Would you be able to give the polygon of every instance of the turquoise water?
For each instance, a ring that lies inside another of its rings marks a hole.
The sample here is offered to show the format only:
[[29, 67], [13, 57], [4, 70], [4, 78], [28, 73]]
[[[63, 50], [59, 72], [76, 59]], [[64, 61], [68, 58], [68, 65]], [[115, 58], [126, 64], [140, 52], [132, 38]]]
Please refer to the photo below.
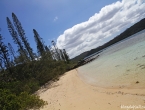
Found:
[[[110, 88], [120, 88], [124, 87], [129, 88], [145, 88], [145, 30], [142, 31], [118, 43], [103, 50], [103, 52], [99, 53], [100, 55], [97, 59], [92, 62], [85, 65], [77, 69], [79, 74], [82, 79], [91, 84], [94, 85], [101, 87]], [[135, 83], [138, 82], [140, 83]]]

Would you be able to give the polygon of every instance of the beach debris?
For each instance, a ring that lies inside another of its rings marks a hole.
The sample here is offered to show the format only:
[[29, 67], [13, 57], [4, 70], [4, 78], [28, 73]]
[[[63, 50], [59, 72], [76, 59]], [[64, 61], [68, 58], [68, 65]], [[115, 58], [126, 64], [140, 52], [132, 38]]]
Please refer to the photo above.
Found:
[[108, 103], [108, 104], [112, 105], [109, 103]]
[[137, 57], [133, 60], [137, 60], [138, 58]]
[[119, 67], [121, 65], [117, 65], [114, 67]]
[[131, 70], [129, 69], [125, 70], [128, 72]]
[[136, 65], [142, 69], [145, 69], [145, 64], [140, 65], [142, 64], [140, 64]]
[[138, 81], [136, 81], [136, 84], [140, 82]]

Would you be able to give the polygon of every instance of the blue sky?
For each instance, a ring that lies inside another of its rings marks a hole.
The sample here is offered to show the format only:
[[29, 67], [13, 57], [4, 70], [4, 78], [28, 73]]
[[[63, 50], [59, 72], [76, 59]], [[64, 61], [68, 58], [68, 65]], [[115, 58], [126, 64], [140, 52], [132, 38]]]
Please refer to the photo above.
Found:
[[82, 1], [74, 0], [63, 0], [59, 1], [53, 0], [54, 1], [48, 0], [0, 0], [0, 23], [1, 33], [4, 38], [5, 43], [10, 42], [16, 50], [16, 45], [13, 43], [12, 38], [9, 33], [7, 28], [6, 17], [8, 17], [12, 20], [11, 14], [14, 12], [18, 18], [22, 25], [31, 46], [36, 53], [36, 46], [32, 29], [36, 29], [41, 37], [42, 37], [46, 45], [51, 45], [51, 40], [55, 40], [57, 42], [57, 46], [61, 48], [65, 48], [69, 54], [71, 58], [83, 52], [91, 49], [103, 44], [104, 43], [114, 37], [121, 32], [127, 28], [141, 19], [145, 17], [145, 8], [144, 10], [145, 5], [144, 0], [124, 0], [120, 1], [114, 0], [80, 0]]

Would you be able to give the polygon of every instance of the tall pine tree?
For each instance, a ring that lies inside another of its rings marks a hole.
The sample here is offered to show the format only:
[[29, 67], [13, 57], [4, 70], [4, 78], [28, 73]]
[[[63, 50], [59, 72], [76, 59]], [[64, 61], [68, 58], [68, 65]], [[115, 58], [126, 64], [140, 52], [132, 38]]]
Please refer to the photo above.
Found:
[[6, 45], [4, 44], [2, 40], [3, 40], [3, 38], [1, 34], [0, 35], [0, 57], [4, 64], [5, 68], [7, 68], [12, 75], [12, 72], [10, 67], [11, 67], [10, 63], [8, 50]]
[[24, 56], [27, 60], [28, 58], [28, 57], [27, 53], [24, 48], [20, 39], [19, 38], [19, 37], [16, 31], [15, 30], [15, 29], [9, 18], [8, 17], [6, 18], [7, 20], [8, 29], [14, 41], [14, 43], [18, 45], [18, 50], [21, 56]]
[[0, 58], [0, 71], [4, 70], [3, 69], [3, 67], [2, 62], [3, 64], [2, 58]]
[[61, 56], [55, 42], [52, 40], [52, 42], [51, 42], [54, 48], [54, 51], [53, 51], [55, 55], [55, 57], [57, 60], [61, 60]]
[[33, 51], [31, 47], [30, 48], [30, 44], [29, 44], [26, 36], [23, 28], [22, 27], [20, 22], [17, 17], [13, 12], [12, 15], [12, 16], [14, 24], [21, 39], [26, 49], [26, 50], [28, 53], [32, 61], [33, 59], [34, 61]]
[[55, 60], [55, 56], [54, 56], [52, 47], [49, 45], [49, 48], [52, 59]]
[[52, 57], [50, 49], [46, 46], [45, 45], [45, 49], [47, 56], [50, 58], [48, 59], [53, 59], [53, 57]]
[[60, 49], [61, 60], [62, 59], [64, 61], [66, 61], [63, 51], [63, 50]]
[[37, 31], [34, 29], [33, 30], [34, 36], [37, 47], [37, 51], [39, 56], [43, 56], [45, 52], [45, 47], [42, 41], [42, 39], [39, 35]]
[[66, 62], [69, 63], [69, 57], [65, 49], [63, 49], [63, 52]]
[[8, 46], [10, 54], [12, 55], [14, 59], [16, 59], [15, 54], [15, 52], [11, 44], [9, 43], [8, 42]]

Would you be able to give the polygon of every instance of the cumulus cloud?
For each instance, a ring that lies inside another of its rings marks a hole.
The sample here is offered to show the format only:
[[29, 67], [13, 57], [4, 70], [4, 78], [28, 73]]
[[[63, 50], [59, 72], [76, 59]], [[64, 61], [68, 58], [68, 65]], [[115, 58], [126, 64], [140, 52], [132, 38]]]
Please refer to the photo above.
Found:
[[140, 20], [145, 17], [145, 8], [144, 10], [145, 5], [145, 1], [143, 0], [121, 0], [123, 1], [118, 1], [112, 4], [108, 5], [104, 7], [97, 13], [90, 17], [88, 21], [77, 24], [71, 28], [64, 31], [64, 33], [58, 37], [57, 42], [57, 46], [63, 49], [64, 48], [66, 49], [71, 58], [75, 57], [75, 56], [80, 54], [85, 51], [95, 48], [101, 45], [115, 37], [115, 36], [123, 31], [127, 28]]

